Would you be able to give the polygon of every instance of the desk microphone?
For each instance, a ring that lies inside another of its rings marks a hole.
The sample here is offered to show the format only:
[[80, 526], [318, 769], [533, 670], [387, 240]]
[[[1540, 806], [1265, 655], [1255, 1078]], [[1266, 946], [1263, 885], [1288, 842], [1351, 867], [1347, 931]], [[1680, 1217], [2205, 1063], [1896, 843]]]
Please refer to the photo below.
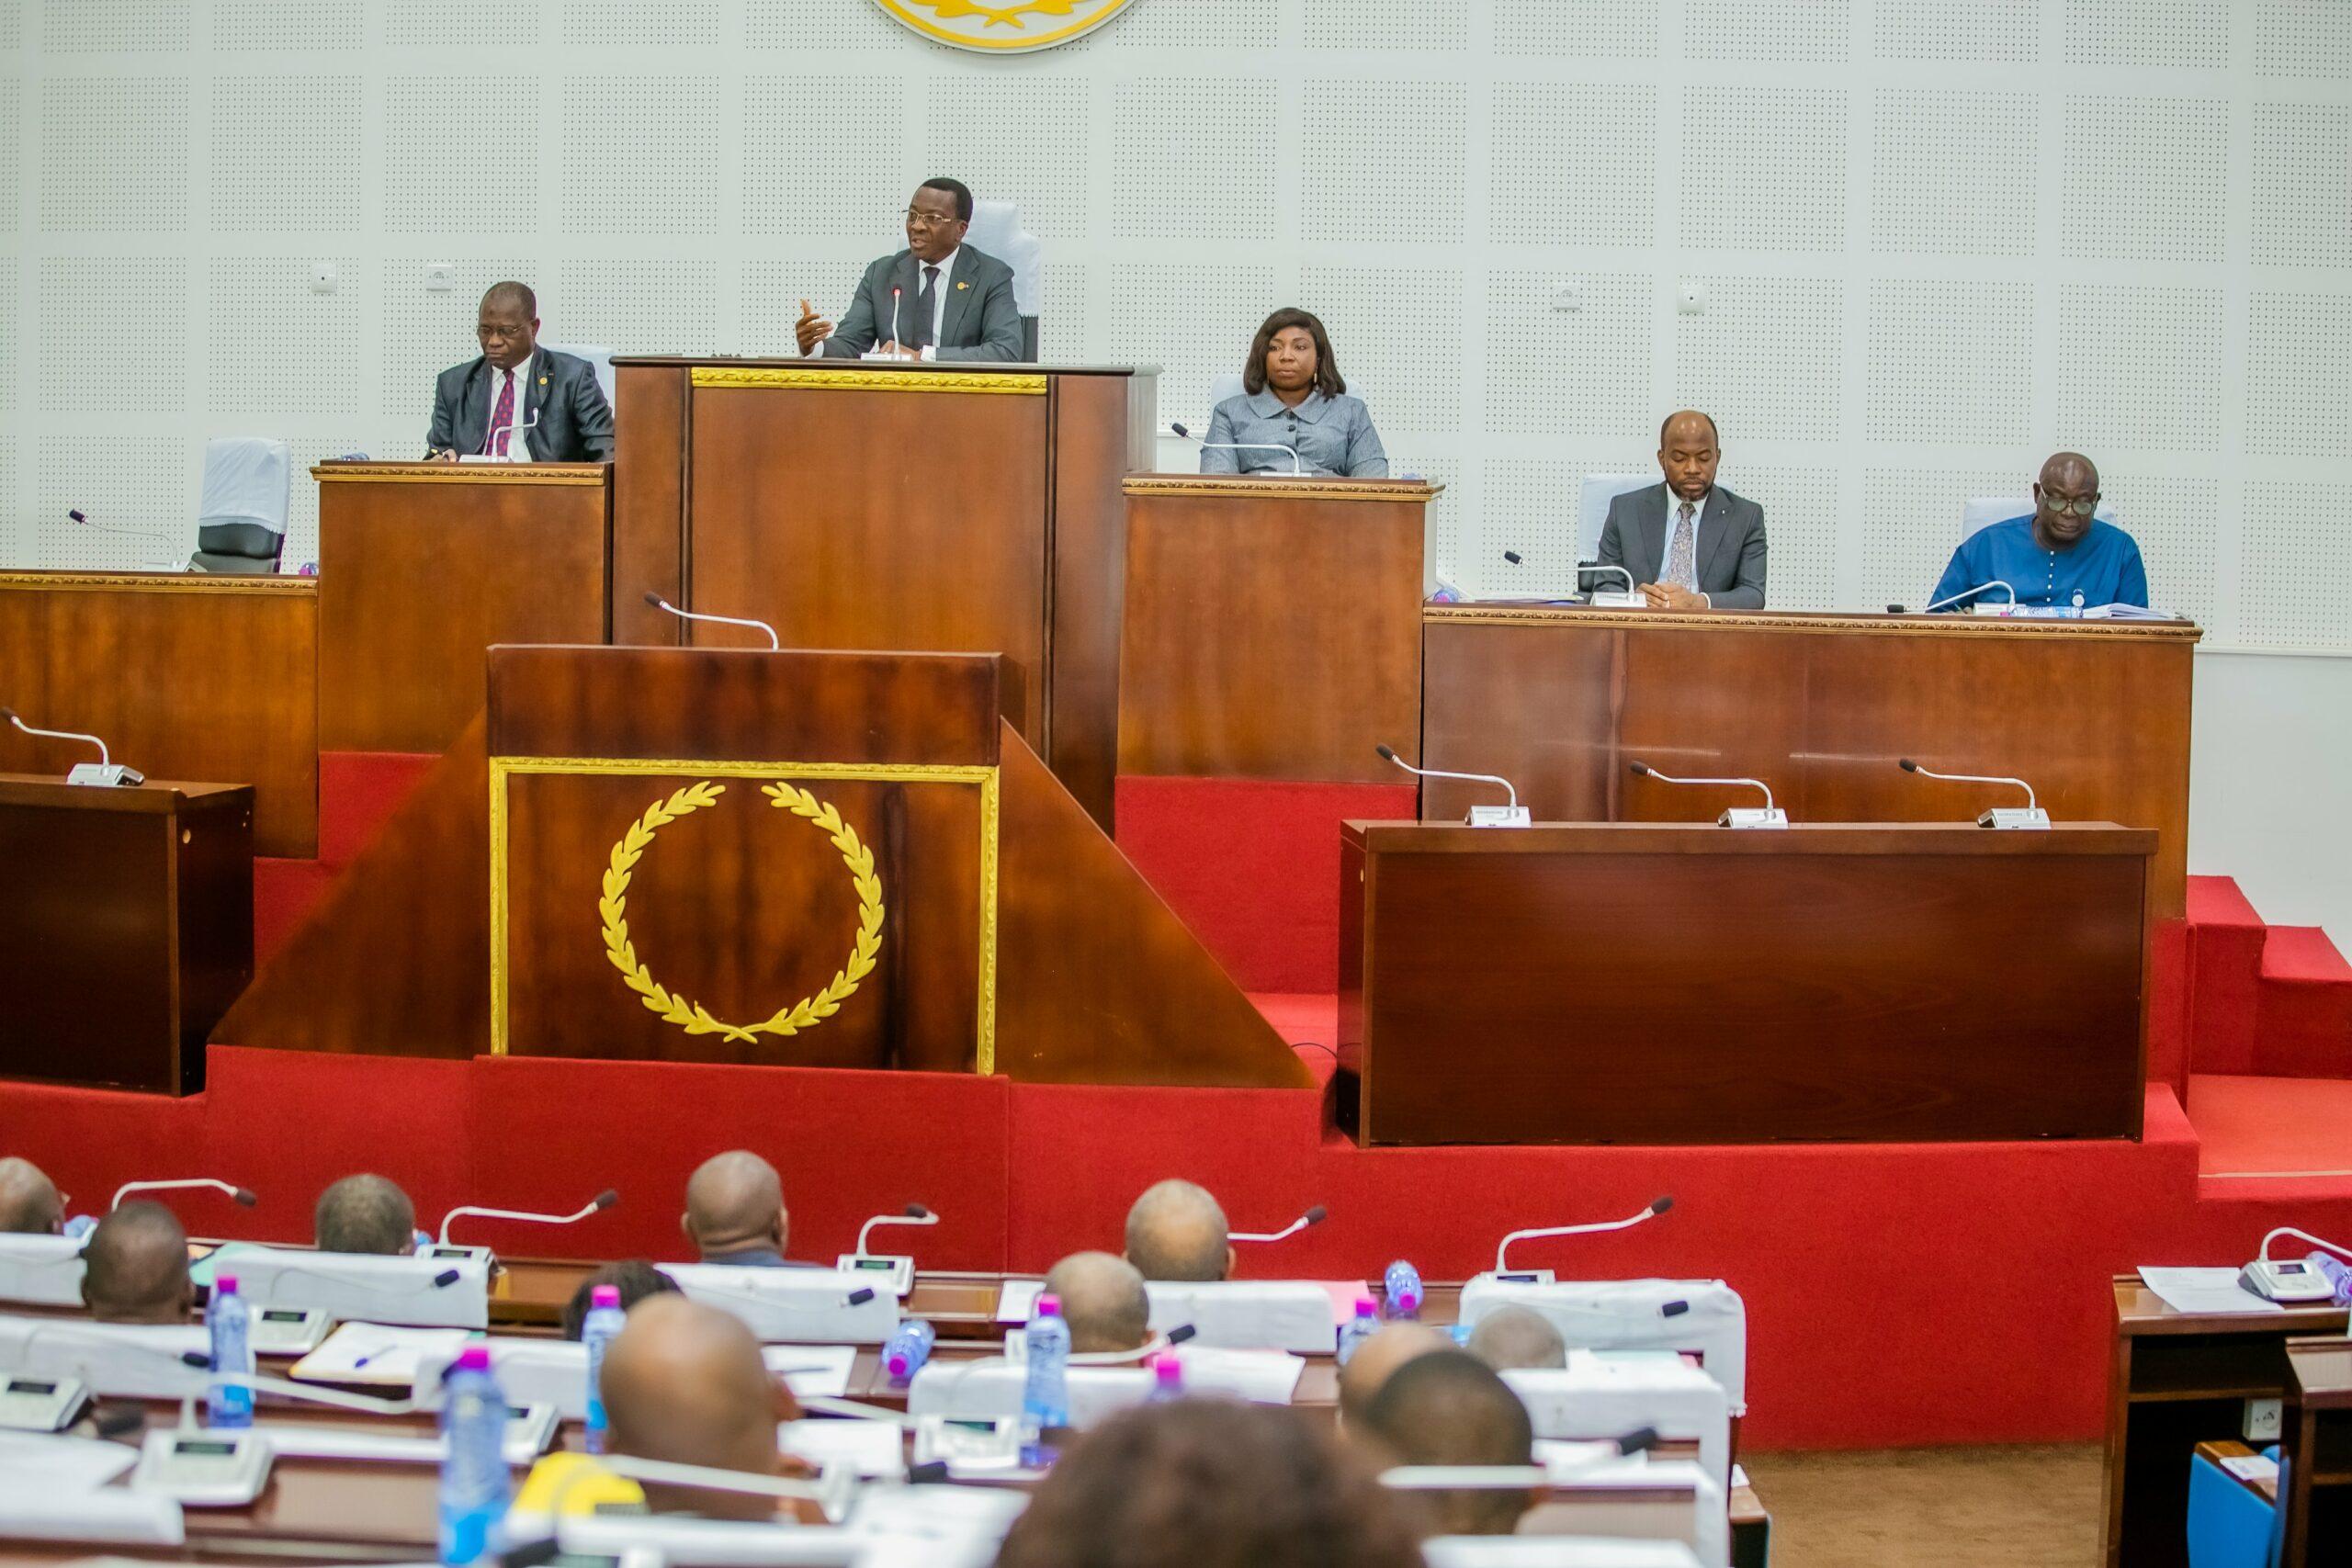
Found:
[[2006, 590], [2009, 595], [2008, 603], [2014, 607], [2018, 602], [2016, 591], [2007, 581], [1995, 579], [1929, 604], [1920, 614], [1929, 614], [1968, 599], [1996, 587]]
[[871, 1231], [877, 1226], [896, 1224], [933, 1226], [939, 1223], [939, 1216], [922, 1204], [910, 1202], [899, 1213], [877, 1215], [865, 1222], [857, 1237], [856, 1256], [868, 1256], [867, 1243]]
[[1899, 759], [1898, 766], [1905, 772], [1938, 781], [2012, 784], [2024, 790], [2028, 797], [2026, 807], [1988, 807], [1975, 818], [1980, 827], [2004, 829], [2049, 829], [2051, 825], [2047, 813], [2039, 807], [2035, 793], [2028, 781], [2012, 776], [1956, 774], [1935, 772], [1923, 767], [1911, 758]]
[[1498, 776], [1422, 769], [1406, 761], [1391, 748], [1383, 742], [1374, 749], [1383, 759], [1419, 777], [1434, 777], [1498, 784], [1506, 790], [1510, 803], [1503, 807], [1472, 806], [1466, 819], [1467, 825], [1474, 827], [1528, 827], [1532, 823], [1528, 809], [1518, 803], [1515, 789], [1508, 779]]
[[266, 1277], [271, 1281], [287, 1277], [303, 1278], [345, 1289], [357, 1290], [379, 1295], [413, 1296], [447, 1289], [457, 1284], [462, 1277], [461, 1270], [453, 1267], [443, 1269], [422, 1282], [398, 1280], [376, 1280], [358, 1274], [339, 1274], [291, 1266], [280, 1266]]
[[1630, 1217], [1618, 1221], [1519, 1230], [1507, 1235], [1498, 1246], [1494, 1272], [1500, 1274], [1507, 1271], [1506, 1255], [1508, 1247], [1517, 1241], [1555, 1236], [1620, 1231], [1645, 1223], [1673, 1207], [1673, 1198], [1660, 1195], [1643, 1210]]
[[780, 641], [774, 627], [764, 621], [684, 611], [672, 604], [653, 591], [647, 591], [643, 596], [648, 604], [688, 622], [702, 622], [755, 628], [763, 632], [769, 640], [771, 650], [780, 650]]
[[130, 1182], [117, 1190], [109, 1205], [109, 1211], [119, 1208], [126, 1197], [137, 1192], [198, 1189], [212, 1189], [228, 1195], [238, 1205], [250, 1208], [257, 1204], [257, 1196], [249, 1190], [213, 1179], [182, 1179]]
[[29, 726], [11, 708], [0, 707], [0, 716], [19, 731], [33, 737], [85, 741], [96, 747], [100, 757], [98, 763], [77, 763], [68, 772], [67, 784], [78, 785], [134, 786], [144, 784], [144, 775], [126, 765], [113, 764], [105, 740], [94, 734], [49, 730]]
[[578, 1212], [566, 1215], [520, 1212], [473, 1206], [460, 1206], [448, 1212], [440, 1227], [439, 1245], [447, 1247], [451, 1224], [460, 1216], [484, 1217], [532, 1223], [564, 1224], [576, 1223], [616, 1205], [618, 1199], [616, 1190], [607, 1189], [598, 1194]]
[[1728, 808], [1717, 818], [1717, 825], [1735, 828], [1787, 828], [1789, 824], [1785, 811], [1776, 807], [1770, 787], [1759, 780], [1748, 777], [1677, 777], [1659, 773], [1643, 761], [1634, 761], [1627, 765], [1633, 773], [1676, 785], [1744, 785], [1758, 788], [1766, 796], [1763, 808]]
[[1305, 1229], [1321, 1223], [1328, 1217], [1328, 1209], [1323, 1205], [1318, 1204], [1312, 1207], [1284, 1228], [1275, 1233], [1229, 1233], [1228, 1241], [1235, 1242], [1268, 1243], [1282, 1241]]
[[902, 291], [901, 287], [895, 285], [891, 288], [892, 301], [891, 333], [889, 341], [894, 344], [899, 344], [899, 311]]
[[1643, 607], [1638, 589], [1631, 571], [1620, 565], [1596, 561], [1578, 561], [1577, 570], [1577, 588], [1599, 607], [1600, 592], [1600, 582], [1604, 574], [1613, 573], [1624, 581], [1623, 591], [1609, 591], [1612, 595], [1610, 604], [1601, 607]]
[[487, 431], [479, 457], [489, 461], [514, 461], [512, 455], [512, 440], [507, 454], [492, 455], [489, 449], [502, 431], [508, 433], [510, 436], [519, 432], [527, 440], [527, 434], [537, 426], [540, 416], [535, 412], [529, 419], [518, 424], [511, 420], [506, 425], [494, 427]]
[[163, 558], [165, 564], [160, 570], [174, 572], [184, 572], [189, 570], [189, 558], [178, 553], [170, 536], [151, 530], [121, 528], [92, 523], [82, 509], [69, 508], [67, 514], [72, 522], [91, 531], [121, 536], [141, 538], [164, 544]]
[[1306, 477], [1299, 455], [1294, 447], [1279, 444], [1213, 443], [1193, 435], [1182, 422], [1171, 422], [1169, 427], [1178, 437], [1193, 441], [1204, 449], [1260, 450], [1278, 450], [1288, 454], [1292, 463], [1291, 474], [1295, 477]]

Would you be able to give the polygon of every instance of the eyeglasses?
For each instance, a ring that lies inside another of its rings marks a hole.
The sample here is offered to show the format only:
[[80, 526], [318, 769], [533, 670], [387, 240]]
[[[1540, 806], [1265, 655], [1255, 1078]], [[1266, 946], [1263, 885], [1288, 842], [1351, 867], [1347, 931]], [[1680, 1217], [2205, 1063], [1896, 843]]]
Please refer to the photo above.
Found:
[[2086, 497], [2062, 498], [2045, 492], [2041, 503], [2052, 513], [2088, 517], [2092, 516], [2100, 498], [2097, 492]]
[[928, 213], [910, 208], [904, 215], [906, 223], [911, 227], [930, 228], [945, 226], [961, 220], [951, 215], [943, 215]]

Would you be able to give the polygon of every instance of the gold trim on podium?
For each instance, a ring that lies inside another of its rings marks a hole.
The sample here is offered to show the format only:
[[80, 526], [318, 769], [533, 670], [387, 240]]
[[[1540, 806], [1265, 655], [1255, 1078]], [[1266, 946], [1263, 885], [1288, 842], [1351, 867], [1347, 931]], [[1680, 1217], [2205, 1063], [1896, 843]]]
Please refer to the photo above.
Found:
[[507, 463], [413, 462], [326, 463], [312, 467], [310, 472], [321, 483], [362, 481], [452, 484], [486, 483], [559, 486], [602, 486], [606, 483], [607, 464]]
[[316, 597], [318, 578], [294, 575], [168, 572], [42, 571], [0, 570], [0, 589], [68, 592], [189, 592]]
[[696, 366], [691, 369], [691, 383], [696, 389], [784, 389], [864, 391], [942, 392], [1041, 396], [1046, 391], [1047, 378], [1041, 374], [997, 374], [952, 370], [869, 369], [846, 365], [770, 367], [741, 366]]
[[1445, 486], [1419, 480], [1357, 479], [1335, 477], [1273, 475], [1194, 475], [1134, 474], [1123, 479], [1123, 491], [1129, 496], [1241, 496], [1344, 502], [1426, 502], [1443, 492]]
[[2154, 622], [2026, 616], [2011, 617], [1946, 615], [1866, 615], [1734, 611], [1684, 612], [1528, 605], [1487, 605], [1468, 602], [1423, 605], [1423, 624], [1563, 625], [1650, 629], [1664, 627], [1805, 635], [1975, 636], [2019, 638], [2083, 637], [2196, 643], [2204, 636], [2201, 626], [2185, 620]]
[[979, 898], [977, 915], [978, 974], [975, 1066], [980, 1077], [993, 1074], [999, 897], [1000, 770], [980, 764], [849, 763], [656, 759], [492, 757], [489, 761], [491, 1049], [493, 1055], [508, 1055], [508, 979], [506, 958], [509, 920], [507, 779], [515, 773], [573, 776], [650, 775], [762, 780], [815, 779], [977, 785], [980, 791]]

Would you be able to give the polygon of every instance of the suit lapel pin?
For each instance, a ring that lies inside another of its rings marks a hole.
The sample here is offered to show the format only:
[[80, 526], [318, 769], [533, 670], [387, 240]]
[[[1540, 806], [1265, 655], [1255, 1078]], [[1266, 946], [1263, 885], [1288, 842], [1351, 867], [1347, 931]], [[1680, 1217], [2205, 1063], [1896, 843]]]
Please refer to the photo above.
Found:
[[967, 281], [959, 280], [954, 285], [958, 291], [967, 289], [970, 286]]

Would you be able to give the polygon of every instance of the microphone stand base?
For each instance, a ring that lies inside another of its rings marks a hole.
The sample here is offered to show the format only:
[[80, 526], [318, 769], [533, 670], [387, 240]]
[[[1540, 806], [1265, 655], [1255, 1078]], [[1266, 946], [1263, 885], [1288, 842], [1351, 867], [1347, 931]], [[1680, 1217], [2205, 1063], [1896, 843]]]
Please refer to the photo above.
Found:
[[107, 787], [134, 786], [144, 784], [144, 775], [124, 764], [84, 762], [74, 766], [69, 772], [66, 782], [69, 785], [85, 785]]
[[2052, 825], [2046, 810], [2037, 807], [1995, 807], [1984, 810], [1975, 821], [1980, 828], [2001, 829], [2050, 829]]
[[1735, 829], [1787, 829], [1790, 825], [1785, 810], [1778, 807], [1761, 808], [1733, 808], [1725, 810], [1717, 820], [1717, 826]]
[[1475, 828], [1530, 828], [1532, 824], [1529, 808], [1522, 806], [1473, 806], [1466, 818], [1466, 825]]

